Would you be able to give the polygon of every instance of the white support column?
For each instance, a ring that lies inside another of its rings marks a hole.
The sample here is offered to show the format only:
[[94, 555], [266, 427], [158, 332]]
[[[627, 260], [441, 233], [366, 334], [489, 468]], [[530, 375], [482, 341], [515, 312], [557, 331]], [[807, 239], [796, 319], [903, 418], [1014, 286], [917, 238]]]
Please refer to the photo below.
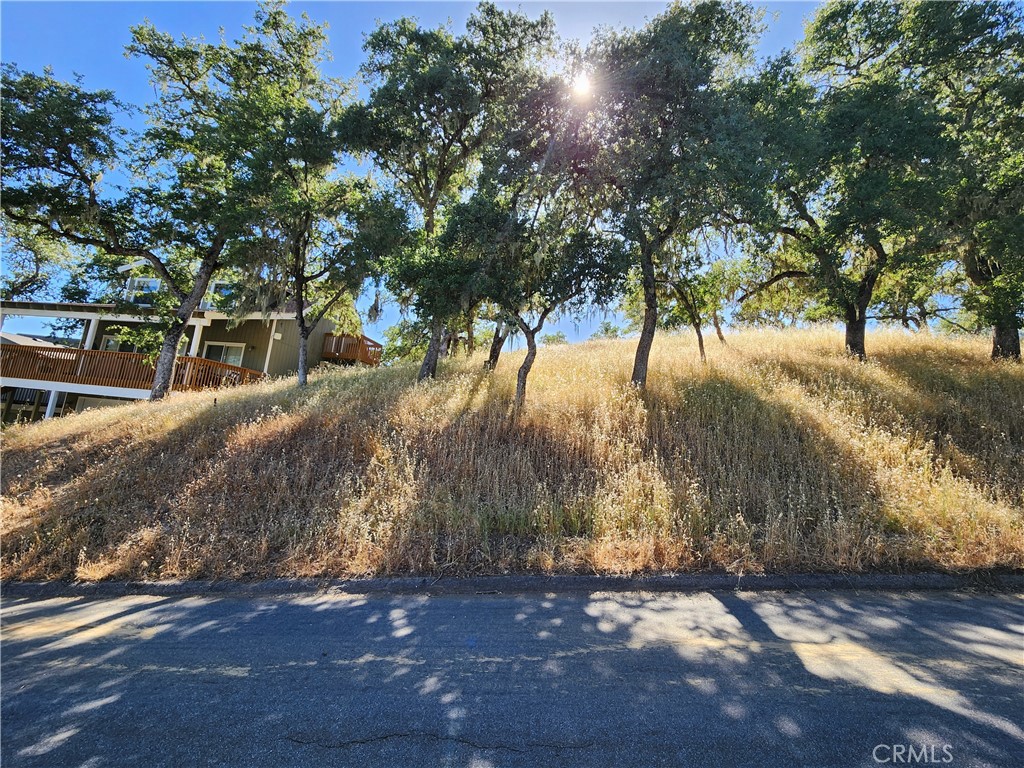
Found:
[[188, 354], [191, 357], [199, 357], [200, 342], [204, 326], [196, 323], [193, 336], [191, 342]]
[[83, 345], [83, 349], [87, 350], [91, 350], [95, 342], [95, 340], [98, 330], [100, 318], [99, 317], [95, 317], [88, 321], [87, 333]]
[[273, 345], [275, 339], [277, 323], [276, 317], [272, 322], [270, 329], [269, 340], [263, 368], [263, 374], [269, 374], [269, 366]]
[[59, 393], [56, 389], [49, 392], [49, 397], [44, 415], [44, 419], [49, 419], [54, 416], [57, 400]]

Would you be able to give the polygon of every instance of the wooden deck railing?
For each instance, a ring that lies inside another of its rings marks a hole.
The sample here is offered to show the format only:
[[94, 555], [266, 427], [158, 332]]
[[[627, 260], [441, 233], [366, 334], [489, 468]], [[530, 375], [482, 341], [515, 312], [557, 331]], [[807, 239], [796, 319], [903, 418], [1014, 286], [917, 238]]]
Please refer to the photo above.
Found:
[[[6, 378], [17, 378], [38, 381], [136, 389], [151, 389], [156, 369], [139, 353], [112, 352], [53, 347], [3, 345], [0, 349], [0, 373]], [[202, 358], [178, 356], [171, 387], [176, 390], [189, 390], [248, 383], [262, 379], [264, 375], [257, 371]]]
[[325, 334], [324, 339], [322, 357], [327, 360], [343, 362], [359, 362], [372, 366], [380, 366], [383, 345], [365, 336], [358, 337], [346, 335]]
[[173, 390], [192, 390], [252, 383], [265, 378], [263, 373], [242, 367], [197, 357], [178, 356], [173, 382]]

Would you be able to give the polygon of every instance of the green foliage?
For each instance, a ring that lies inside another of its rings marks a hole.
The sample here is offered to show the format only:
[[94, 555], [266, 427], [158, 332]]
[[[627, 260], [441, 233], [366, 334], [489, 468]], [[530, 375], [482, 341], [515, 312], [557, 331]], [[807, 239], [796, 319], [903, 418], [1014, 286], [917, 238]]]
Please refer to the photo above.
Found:
[[491, 3], [481, 3], [467, 21], [465, 34], [455, 35], [448, 28], [424, 29], [409, 17], [378, 27], [363, 44], [367, 57], [361, 71], [371, 87], [369, 101], [347, 111], [339, 129], [353, 149], [368, 153], [420, 211], [422, 234], [410, 247], [396, 250], [387, 267], [387, 288], [420, 317], [434, 320], [436, 336], [440, 321], [456, 324], [459, 315], [471, 314], [480, 298], [468, 294], [464, 260], [459, 254], [436, 247], [439, 218], [471, 184], [472, 168], [499, 127], [507, 104], [515, 99], [540, 66], [542, 57], [550, 49], [553, 33], [551, 17], [545, 13], [535, 22], [522, 13], [500, 11]]
[[936, 102], [946, 134], [954, 150], [948, 161], [952, 169], [945, 192], [948, 213], [942, 218], [949, 251], [959, 257], [970, 284], [963, 297], [965, 309], [991, 324], [1019, 328], [1024, 322], [1024, 195], [1024, 113], [1019, 106], [1024, 102], [1024, 14], [1018, 4], [999, 2], [957, 4], [940, 10], [926, 3], [914, 3], [901, 20], [899, 59], [911, 84]]
[[[734, 299], [731, 317], [733, 323], [755, 327], [781, 327], [794, 326], [805, 320], [834, 320], [834, 312], [827, 307], [827, 297], [824, 291], [812, 281], [807, 279], [808, 260], [806, 255], [790, 247], [790, 238], [783, 237], [762, 251], [753, 250], [754, 255], [738, 259], [724, 266], [727, 275], [730, 296]], [[757, 290], [764, 285], [766, 265], [776, 274], [791, 274], [796, 276], [779, 280], [766, 289]]]
[[546, 13], [536, 22], [519, 13], [500, 11], [491, 3], [482, 3], [467, 21], [467, 32], [455, 37], [448, 28], [423, 29], [410, 17], [379, 26], [363, 43], [367, 57], [361, 71], [371, 85], [369, 102], [346, 113], [343, 128], [352, 148], [368, 152], [420, 208], [427, 237], [434, 235], [436, 208], [455, 197], [468, 183], [468, 167], [493, 133], [501, 103], [517, 93], [524, 70], [535, 65], [550, 43], [553, 23]]
[[520, 161], [515, 170], [504, 165], [503, 184], [483, 188], [468, 201], [455, 206], [438, 249], [459, 260], [462, 291], [465, 296], [492, 301], [514, 319], [524, 333], [536, 333], [553, 311], [580, 312], [589, 304], [606, 305], [616, 294], [624, 273], [625, 261], [621, 243], [592, 229], [593, 214], [586, 208], [586, 202], [573, 192], [570, 178], [573, 172], [556, 160], [545, 164], [558, 150], [534, 153], [511, 151]]
[[932, 262], [893, 270], [882, 276], [876, 288], [873, 305], [874, 313], [873, 318], [881, 321], [898, 323], [905, 328], [926, 329], [934, 320], [943, 320], [948, 324], [953, 316], [958, 314], [963, 300], [957, 300], [969, 290], [963, 270], [955, 263], [944, 262], [938, 254]]
[[[60, 83], [47, 71], [41, 76], [4, 67], [3, 210], [8, 218], [67, 241], [125, 261], [146, 260], [174, 301], [160, 321], [166, 332], [152, 394], [159, 398], [169, 389], [177, 343], [192, 312], [204, 296], [211, 277], [227, 264], [227, 245], [264, 216], [255, 198], [249, 161], [264, 145], [260, 92], [251, 90], [238, 63], [248, 61], [245, 40], [235, 46], [184, 38], [178, 41], [147, 23], [133, 28], [128, 55], [147, 59], [156, 97], [144, 110], [148, 125], [141, 135], [129, 135], [115, 123], [123, 107], [108, 91], [88, 92], [78, 84]], [[261, 5], [257, 21], [286, 17], [280, 4]], [[118, 189], [103, 186], [104, 175], [114, 169], [128, 180]]]
[[541, 335], [539, 338], [540, 343], [544, 346], [555, 346], [568, 344], [568, 340], [564, 332], [558, 331], [557, 332]]
[[363, 328], [362, 320], [357, 309], [354, 296], [350, 293], [342, 296], [333, 304], [325, 315], [325, 319], [330, 321], [334, 327], [334, 333], [358, 336], [362, 334]]
[[599, 325], [597, 330], [590, 337], [591, 340], [611, 340], [621, 338], [623, 334], [623, 330], [612, 322], [608, 320], [603, 320]]
[[724, 86], [725, 78], [748, 58], [758, 23], [756, 12], [749, 6], [732, 3], [707, 2], [690, 5], [676, 3], [638, 32], [603, 32], [588, 51], [588, 67], [594, 72], [595, 128], [601, 150], [593, 171], [609, 193], [609, 211], [622, 236], [639, 247], [657, 250], [674, 232], [692, 232], [727, 211], [726, 184], [734, 174], [747, 171], [736, 166], [735, 144], [740, 140], [741, 117]]
[[[936, 224], [943, 216], [943, 188], [948, 182], [948, 158], [951, 148], [934, 101], [906, 82], [902, 68], [893, 64], [894, 35], [905, 11], [902, 5], [877, 3], [830, 3], [821, 8], [808, 27], [799, 62], [787, 54], [768, 64], [748, 86], [756, 133], [762, 138], [758, 156], [772, 172], [765, 188], [767, 205], [752, 206], [746, 218], [783, 240], [781, 246], [761, 250], [757, 257], [765, 282], [783, 272], [803, 275], [817, 299], [814, 306], [862, 331], [878, 280], [888, 271], [925, 268], [943, 240]], [[863, 340], [847, 337], [852, 352], [863, 355]], [[787, 264], [775, 260], [782, 254]]]
[[559, 76], [539, 78], [509, 106], [502, 129], [485, 154], [476, 192], [466, 201], [453, 205], [437, 250], [458, 268], [448, 273], [458, 277], [456, 285], [465, 303], [493, 302], [526, 337], [528, 352], [520, 371], [516, 396], [517, 408], [524, 402], [526, 382], [536, 351], [536, 336], [553, 313], [580, 314], [588, 305], [607, 306], [617, 294], [628, 262], [621, 240], [601, 232], [595, 225], [598, 213], [587, 191], [582, 160], [592, 149], [581, 129], [586, 112], [572, 103], [568, 84]]
[[111, 231], [116, 231], [119, 241], [137, 241], [146, 239], [131, 217], [132, 201], [127, 197], [110, 201], [99, 184], [105, 174], [125, 166], [127, 132], [116, 124], [125, 107], [110, 91], [87, 91], [79, 81], [68, 83], [57, 80], [48, 68], [41, 75], [17, 70], [13, 64], [4, 64], [2, 71], [4, 129], [1, 136], [3, 184], [2, 206], [6, 221], [16, 223], [23, 238], [31, 238], [30, 250], [45, 245], [46, 239], [61, 240], [83, 246], [103, 247]]
[[109, 330], [114, 333], [121, 344], [134, 347], [136, 351], [144, 354], [146, 360], [151, 363], [155, 361], [163, 343], [166, 330], [156, 325], [144, 324], [138, 324], [110, 326]]
[[[409, 17], [381, 25], [364, 41], [367, 100], [359, 103], [354, 85], [323, 74], [329, 54], [325, 26], [291, 17], [282, 2], [261, 3], [252, 24], [237, 41], [175, 38], [146, 23], [133, 27], [129, 56], [147, 62], [155, 92], [139, 134], [122, 128], [130, 108], [105, 91], [4, 65], [2, 155], [3, 265], [1, 298], [103, 299], [129, 309], [118, 289], [103, 295], [98, 285], [124, 280], [116, 268], [130, 261], [164, 282], [150, 309], [168, 355], [215, 274], [231, 275], [236, 284], [222, 307], [237, 315], [294, 309], [304, 339], [323, 317], [352, 334], [361, 328], [354, 301], [369, 281], [388, 288], [413, 318], [389, 331], [385, 361], [425, 353], [427, 341], [472, 325], [479, 316], [506, 321], [533, 341], [548, 318], [617, 302], [648, 348], [655, 328], [701, 327], [724, 316], [739, 324], [774, 325], [840, 319], [861, 332], [869, 319], [915, 327], [1018, 329], [1024, 320], [1024, 13], [1016, 3], [828, 2], [817, 9], [797, 50], [752, 67], [752, 52], [761, 13], [746, 4], [723, 2], [674, 3], [639, 30], [600, 31], [586, 52], [556, 47], [552, 20], [479, 4], [462, 31], [425, 28]], [[351, 153], [369, 156], [384, 180], [341, 172]], [[568, 81], [582, 71], [591, 77], [592, 94], [573, 94]], [[616, 338], [621, 331], [606, 320], [593, 337]], [[130, 342], [151, 351], [157, 337], [148, 331]], [[647, 370], [639, 350], [633, 380], [642, 384]]]
[[382, 361], [385, 365], [401, 362], [407, 362], [422, 358], [426, 351], [430, 333], [426, 324], [408, 319], [403, 319], [384, 331], [384, 349], [382, 355]]
[[381, 274], [383, 260], [402, 245], [406, 232], [405, 213], [388, 195], [375, 191], [369, 181], [338, 173], [346, 139], [338, 130], [352, 90], [348, 83], [322, 75], [321, 66], [328, 56], [324, 27], [290, 18], [279, 4], [260, 6], [255, 23], [234, 47], [220, 45], [211, 64], [222, 79], [229, 80], [239, 95], [222, 117], [223, 128], [233, 136], [250, 138], [250, 147], [240, 162], [245, 171], [242, 183], [260, 214], [247, 219], [225, 253], [240, 266], [233, 304], [235, 313], [280, 311], [287, 307], [294, 311], [303, 347], [299, 363], [300, 382], [305, 382], [305, 346], [309, 335], [322, 318], [333, 313], [344, 329], [359, 329], [352, 297], [361, 291], [364, 281]]
[[658, 269], [673, 238], [686, 241], [697, 231], [714, 226], [734, 212], [736, 192], [759, 165], [753, 153], [740, 151], [751, 143], [742, 102], [726, 83], [750, 58], [759, 15], [751, 6], [735, 3], [705, 2], [688, 5], [676, 3], [637, 32], [605, 32], [597, 37], [587, 53], [588, 68], [594, 73], [594, 130], [598, 150], [590, 176], [604, 198], [606, 221], [630, 248], [643, 298], [640, 338], [631, 379], [636, 386], [645, 386], [650, 348], [659, 319], [659, 277], [664, 288], [667, 273]]
[[341, 155], [341, 143], [333, 126], [343, 110], [349, 90], [347, 83], [324, 77], [319, 66], [327, 58], [325, 29], [306, 20], [296, 23], [278, 5], [261, 7], [255, 22], [235, 48], [220, 50], [220, 66], [230, 73], [242, 95], [237, 110], [229, 113], [230, 130], [256, 138], [246, 162], [246, 182], [262, 212], [229, 247], [229, 252], [250, 268], [241, 272], [243, 280], [235, 296], [235, 310], [242, 315], [254, 310], [267, 312], [292, 306], [304, 341], [309, 331], [336, 303], [360, 288], [366, 270], [350, 249], [353, 227], [348, 214], [362, 202], [365, 185], [353, 178], [333, 176]]
[[40, 229], [10, 221], [5, 217], [0, 216], [0, 240], [2, 244], [3, 259], [0, 265], [0, 301], [56, 299], [64, 287], [60, 281], [82, 256], [67, 243], [48, 235]]

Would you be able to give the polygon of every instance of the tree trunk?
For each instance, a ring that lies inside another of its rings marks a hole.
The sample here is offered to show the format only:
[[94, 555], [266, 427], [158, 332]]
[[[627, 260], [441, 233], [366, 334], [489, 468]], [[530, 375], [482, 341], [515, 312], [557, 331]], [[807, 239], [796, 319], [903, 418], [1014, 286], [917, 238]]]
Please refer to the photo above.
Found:
[[869, 263], [857, 285], [855, 296], [850, 296], [845, 282], [834, 259], [828, 258], [826, 252], [818, 252], [817, 257], [819, 264], [823, 269], [827, 292], [832, 299], [843, 308], [845, 325], [845, 348], [847, 352], [861, 360], [866, 359], [865, 336], [867, 315], [876, 283], [888, 263], [888, 255], [883, 247], [879, 235], [875, 234], [868, 244], [876, 255], [875, 261]]
[[706, 363], [706, 357], [704, 341], [700, 323], [693, 323], [693, 327], [696, 333], [700, 357], [702, 363]]
[[720, 319], [717, 311], [712, 312], [712, 320], [718, 339], [722, 345], [726, 345], [726, 340], [720, 323]]
[[467, 356], [472, 356], [475, 351], [475, 338], [474, 334], [475, 314], [471, 313], [466, 325], [466, 352]]
[[636, 353], [631, 379], [632, 384], [641, 390], [645, 388], [647, 379], [650, 353], [655, 335], [658, 317], [658, 305], [653, 260], [652, 255], [648, 252], [643, 252], [641, 256], [642, 285], [644, 293], [645, 311]]
[[[150, 400], [160, 400], [171, 390], [173, 382], [173, 373], [176, 360], [179, 342], [187, 325], [187, 317], [185, 323], [176, 318], [171, 328], [164, 337], [157, 360], [154, 378], [154, 382], [150, 395]], [[187, 314], [191, 317], [191, 311]]]
[[920, 333], [928, 333], [930, 330], [928, 322], [929, 313], [926, 306], [919, 304], [917, 306], [918, 314], [914, 321], [916, 326], [916, 331]]
[[490, 347], [488, 359], [484, 362], [484, 370], [493, 371], [497, 366], [500, 356], [502, 350], [508, 335], [509, 331], [503, 320], [498, 320], [496, 324], [494, 336]]
[[[1017, 315], [1016, 311], [1003, 309], [998, 314], [993, 325], [993, 342], [991, 356], [993, 360], [1004, 359], [1020, 361], [1021, 357]], [[991, 260], [981, 258], [977, 244], [971, 241], [963, 255], [963, 261], [966, 273], [973, 284], [981, 290], [982, 294], [995, 301], [999, 301], [998, 297], [993, 295], [992, 285], [1002, 273], [999, 265]]]
[[863, 313], [858, 312], [856, 307], [847, 307], [846, 317], [845, 347], [848, 353], [862, 360], [866, 358], [865, 338], [866, 324], [866, 319]]
[[432, 378], [436, 377], [437, 364], [441, 347], [442, 325], [440, 321], [434, 320], [431, 324], [431, 336], [425, 356], [417, 377], [417, 381], [422, 381], [428, 378]]
[[308, 343], [309, 337], [318, 320], [308, 326], [305, 311], [305, 287], [307, 283], [302, 265], [304, 261], [301, 257], [301, 252], [296, 245], [296, 259], [293, 270], [292, 279], [295, 286], [296, 300], [296, 306], [295, 317], [297, 325], [299, 339], [298, 352], [298, 386], [301, 388], [306, 386], [308, 381]]
[[299, 332], [298, 361], [298, 387], [306, 387], [308, 378], [308, 347], [309, 337], [311, 329], [300, 327]]
[[453, 342], [455, 337], [452, 331], [449, 327], [445, 327], [441, 337], [439, 357], [450, 357], [453, 353]]
[[537, 354], [537, 349], [535, 340], [536, 336], [536, 330], [523, 328], [523, 331], [526, 338], [527, 346], [527, 354], [518, 372], [515, 401], [515, 409], [518, 411], [522, 409], [525, 401], [527, 383], [527, 379]]
[[1014, 360], [1019, 362], [1021, 358], [1020, 338], [1016, 316], [1012, 313], [1003, 318], [993, 326], [993, 343], [991, 356], [993, 360]]
[[150, 400], [161, 400], [171, 390], [173, 373], [179, 342], [192, 315], [206, 293], [213, 275], [219, 265], [218, 260], [225, 243], [218, 238], [201, 262], [191, 291], [179, 305], [170, 329], [164, 338], [157, 361], [153, 384], [150, 395]]

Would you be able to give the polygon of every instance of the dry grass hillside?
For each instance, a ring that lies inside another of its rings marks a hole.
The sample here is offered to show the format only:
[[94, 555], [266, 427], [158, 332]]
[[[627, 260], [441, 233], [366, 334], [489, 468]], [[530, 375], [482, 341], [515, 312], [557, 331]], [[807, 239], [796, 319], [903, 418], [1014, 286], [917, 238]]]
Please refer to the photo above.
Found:
[[869, 333], [869, 364], [840, 355], [841, 337], [832, 331], [734, 333], [724, 348], [711, 341], [707, 366], [700, 366], [692, 337], [661, 337], [653, 353], [649, 392], [641, 398], [627, 387], [633, 342], [606, 342], [542, 349], [531, 379], [526, 412], [513, 424], [508, 414], [520, 353], [507, 353], [495, 375], [487, 376], [478, 359], [448, 362], [437, 382], [414, 386], [414, 368], [321, 371], [303, 392], [290, 379], [216, 392], [176, 395], [161, 403], [138, 403], [5, 430], [3, 459], [2, 578], [134, 579], [540, 571], [627, 573], [704, 569], [740, 571], [1024, 568], [1024, 366], [989, 362], [987, 341]]

